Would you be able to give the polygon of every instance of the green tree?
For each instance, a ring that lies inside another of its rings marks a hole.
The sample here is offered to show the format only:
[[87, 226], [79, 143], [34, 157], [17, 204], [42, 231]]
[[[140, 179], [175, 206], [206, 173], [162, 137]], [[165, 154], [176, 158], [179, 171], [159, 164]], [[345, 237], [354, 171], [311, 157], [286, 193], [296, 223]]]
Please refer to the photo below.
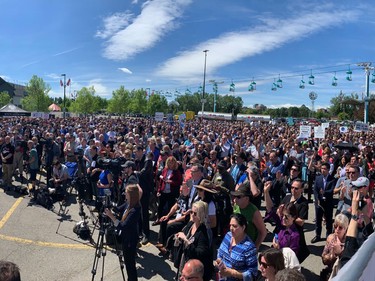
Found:
[[132, 90], [129, 96], [130, 96], [130, 98], [129, 111], [133, 113], [145, 113], [147, 108], [147, 98], [146, 91], [142, 89], [138, 90]]
[[50, 86], [43, 81], [43, 79], [35, 75], [34, 74], [26, 87], [27, 96], [23, 98], [21, 102], [24, 109], [30, 111], [39, 111], [47, 112], [50, 104], [50, 99], [48, 95], [50, 90]]
[[288, 116], [291, 117], [299, 117], [300, 115], [299, 108], [295, 106], [291, 106], [293, 107], [289, 107], [287, 111], [288, 111]]
[[[358, 109], [356, 105], [355, 106], [355, 101], [358, 101], [358, 94], [356, 93], [352, 93], [349, 95], [345, 95], [341, 90], [340, 93], [335, 97], [331, 99], [331, 104], [332, 104], [329, 110], [332, 116], [338, 116], [339, 113], [344, 112], [348, 115], [348, 119], [353, 119], [355, 113]], [[353, 101], [353, 103], [350, 102]]]
[[130, 94], [128, 90], [125, 90], [124, 86], [121, 86], [120, 88], [112, 92], [112, 97], [108, 102], [108, 104], [107, 111], [111, 113], [125, 114], [128, 110], [128, 106], [130, 102]]
[[306, 106], [303, 104], [300, 108], [300, 116], [298, 117], [309, 117], [310, 113], [310, 109]]
[[95, 96], [95, 91], [94, 87], [84, 87], [79, 91], [78, 91], [76, 100], [72, 102], [70, 109], [73, 112], [87, 114], [92, 114], [99, 111], [100, 109], [100, 105], [98, 100]]
[[58, 105], [62, 108], [63, 106], [63, 98], [61, 97], [54, 97], [52, 102]]
[[231, 113], [235, 115], [236, 115], [241, 112], [241, 108], [243, 107], [243, 102], [241, 98], [239, 97], [235, 97], [231, 95], [226, 95], [224, 96], [220, 96], [219, 101], [219, 109], [221, 109], [217, 112]]
[[330, 114], [324, 110], [318, 110], [316, 113], [316, 118], [319, 119], [325, 119], [330, 118]]
[[2, 107], [10, 103], [11, 102], [11, 98], [8, 92], [6, 91], [2, 91], [4, 92], [0, 92], [0, 107]]
[[107, 111], [108, 104], [108, 100], [99, 96], [94, 96], [95, 102], [95, 104], [98, 104], [98, 107], [100, 112], [104, 112]]
[[159, 95], [155, 94], [150, 96], [148, 101], [147, 104], [147, 113], [153, 116], [155, 115], [155, 112], [162, 112], [166, 113], [166, 109], [168, 108], [168, 102], [166, 98], [166, 97]]
[[340, 112], [337, 116], [340, 121], [347, 120], [349, 119], [349, 115], [348, 114], [344, 112]]
[[184, 111], [193, 111], [196, 113], [201, 110], [202, 105], [201, 101], [202, 97], [202, 95], [197, 92], [195, 93], [182, 95], [176, 98], [176, 100], [179, 104], [179, 110]]

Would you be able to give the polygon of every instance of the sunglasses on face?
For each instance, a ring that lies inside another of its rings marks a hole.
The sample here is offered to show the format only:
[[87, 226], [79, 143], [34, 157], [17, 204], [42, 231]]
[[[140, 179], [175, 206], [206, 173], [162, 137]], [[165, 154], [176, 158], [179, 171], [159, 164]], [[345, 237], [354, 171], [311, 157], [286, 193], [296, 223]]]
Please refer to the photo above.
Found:
[[270, 267], [270, 265], [264, 262], [260, 262], [260, 266], [261, 266], [266, 269], [266, 267], [267, 269], [269, 265]]
[[244, 197], [244, 196], [239, 195], [237, 196], [232, 196], [236, 199], [240, 199]]
[[336, 224], [334, 226], [335, 230], [336, 228], [340, 230], [345, 229], [341, 226]]

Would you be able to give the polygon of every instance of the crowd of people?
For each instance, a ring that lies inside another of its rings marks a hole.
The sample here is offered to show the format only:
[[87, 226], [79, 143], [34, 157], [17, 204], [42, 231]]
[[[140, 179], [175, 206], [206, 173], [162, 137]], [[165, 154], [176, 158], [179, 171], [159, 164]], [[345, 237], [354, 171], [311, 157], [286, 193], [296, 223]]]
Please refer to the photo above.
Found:
[[[357, 132], [351, 128], [343, 134], [335, 123], [325, 129], [325, 139], [300, 136], [299, 127], [285, 124], [251, 123], [194, 119], [184, 123], [157, 122], [151, 118], [77, 118], [55, 119], [10, 118], [2, 120], [0, 127], [0, 152], [2, 160], [1, 177], [3, 188], [8, 191], [14, 188], [13, 180], [29, 183], [28, 194], [34, 198], [41, 186], [39, 174], [45, 173], [45, 184], [48, 194], [65, 196], [69, 179], [76, 176], [85, 180], [77, 187], [79, 199], [94, 203], [97, 209], [102, 208], [103, 197], [109, 198], [119, 206], [113, 210], [106, 208], [104, 212], [121, 232], [125, 262], [129, 280], [137, 280], [135, 261], [137, 245], [154, 242], [160, 253], [174, 262], [176, 269], [176, 279], [183, 280], [192, 272], [204, 280], [277, 280], [278, 275], [296, 274], [301, 277], [301, 264], [310, 253], [304, 232], [310, 202], [315, 210], [315, 236], [310, 243], [327, 240], [322, 255], [321, 280], [326, 280], [337, 273], [339, 269], [373, 231], [373, 193], [375, 178], [375, 131]], [[265, 224], [274, 227], [271, 249], [266, 249], [264, 242], [268, 232]], [[157, 241], [150, 241], [150, 225], [161, 225]], [[73, 166], [75, 174], [69, 173]], [[324, 225], [326, 236], [322, 235]]]

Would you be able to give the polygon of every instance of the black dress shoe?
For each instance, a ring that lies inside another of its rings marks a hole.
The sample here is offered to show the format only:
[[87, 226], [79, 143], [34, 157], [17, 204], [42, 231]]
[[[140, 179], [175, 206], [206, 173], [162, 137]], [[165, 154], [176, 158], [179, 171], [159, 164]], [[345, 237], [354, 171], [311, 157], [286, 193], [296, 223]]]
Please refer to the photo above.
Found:
[[311, 243], [316, 243], [320, 241], [321, 241], [321, 237], [319, 236], [315, 236], [311, 241]]

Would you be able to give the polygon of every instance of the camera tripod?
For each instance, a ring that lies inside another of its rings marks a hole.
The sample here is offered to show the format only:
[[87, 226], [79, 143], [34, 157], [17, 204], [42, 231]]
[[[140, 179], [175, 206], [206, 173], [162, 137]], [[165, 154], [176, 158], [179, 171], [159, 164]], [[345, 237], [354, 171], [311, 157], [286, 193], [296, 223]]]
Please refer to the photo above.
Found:
[[[104, 275], [105, 258], [107, 251], [107, 246], [108, 246], [106, 237], [108, 234], [108, 230], [110, 223], [108, 222], [109, 218], [103, 215], [100, 225], [98, 237], [96, 247], [93, 265], [91, 273], [92, 273], [92, 281], [94, 281], [97, 272], [97, 268], [99, 263], [99, 259], [102, 257], [101, 281], [103, 281]], [[115, 244], [115, 252], [118, 257], [119, 262], [123, 280], [125, 281], [124, 268], [124, 263], [122, 250], [119, 250], [115, 232], [111, 233]], [[103, 214], [103, 212], [100, 213]]]

